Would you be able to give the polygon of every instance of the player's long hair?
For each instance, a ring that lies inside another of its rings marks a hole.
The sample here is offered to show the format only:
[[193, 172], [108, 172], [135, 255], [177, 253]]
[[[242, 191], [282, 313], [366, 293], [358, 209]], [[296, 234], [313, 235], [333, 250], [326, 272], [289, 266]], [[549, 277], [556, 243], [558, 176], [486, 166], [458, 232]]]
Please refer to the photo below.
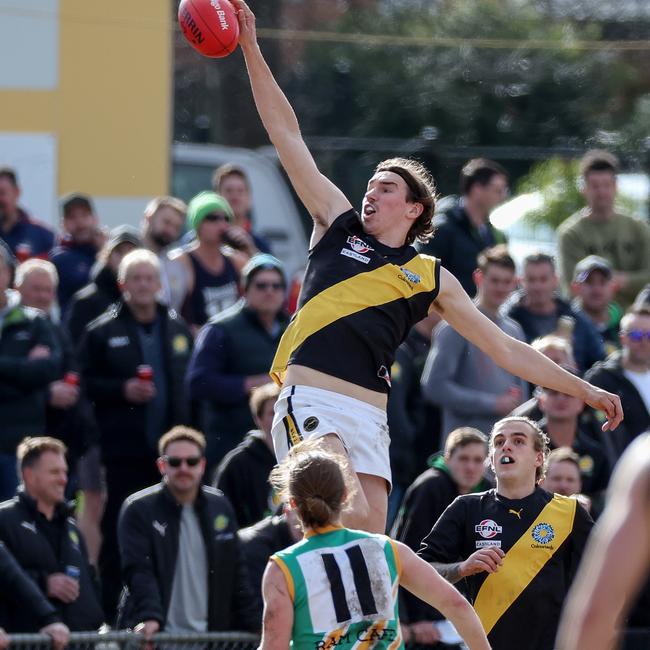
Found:
[[297, 514], [304, 528], [319, 529], [337, 520], [353, 491], [347, 484], [348, 463], [344, 457], [321, 449], [321, 442], [317, 439], [303, 442], [292, 448], [288, 456], [271, 472], [270, 481], [285, 502], [294, 501]]
[[424, 243], [430, 239], [434, 229], [432, 223], [436, 200], [436, 189], [434, 179], [428, 170], [420, 162], [410, 159], [397, 157], [382, 161], [377, 166], [374, 172], [387, 171], [395, 173], [404, 180], [408, 188], [407, 201], [411, 203], [420, 203], [423, 207], [423, 211], [408, 231], [406, 239], [406, 244], [413, 244], [416, 240]]

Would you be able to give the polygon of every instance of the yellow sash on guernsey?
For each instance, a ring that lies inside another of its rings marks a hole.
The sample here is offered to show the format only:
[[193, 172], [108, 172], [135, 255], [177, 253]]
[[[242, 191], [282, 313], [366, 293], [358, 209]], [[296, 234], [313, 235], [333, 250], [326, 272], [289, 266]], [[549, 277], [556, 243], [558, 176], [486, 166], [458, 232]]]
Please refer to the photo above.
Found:
[[503, 563], [497, 572], [489, 575], [480, 587], [474, 606], [484, 628], [486, 635], [490, 633], [495, 624], [531, 582], [560, 547], [572, 531], [577, 501], [572, 498], [554, 495], [553, 499], [546, 505], [528, 529], [505, 555]]

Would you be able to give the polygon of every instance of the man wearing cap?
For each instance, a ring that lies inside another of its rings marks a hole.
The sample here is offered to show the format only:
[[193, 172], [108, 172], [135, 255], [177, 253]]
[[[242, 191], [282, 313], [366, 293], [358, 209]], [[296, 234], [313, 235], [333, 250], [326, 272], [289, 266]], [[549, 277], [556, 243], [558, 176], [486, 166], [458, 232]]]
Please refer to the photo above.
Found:
[[242, 268], [243, 297], [237, 304], [209, 321], [200, 331], [187, 374], [187, 385], [192, 399], [207, 402], [209, 416], [206, 433], [208, 441], [207, 456], [209, 465], [216, 463], [242, 440], [243, 435], [254, 426], [248, 403], [251, 390], [268, 382], [268, 369], [289, 319], [283, 308], [285, 299], [286, 281], [282, 264], [270, 254], [257, 254]]
[[24, 209], [19, 206], [19, 201], [21, 192], [16, 171], [9, 167], [0, 167], [0, 240], [4, 241], [13, 253], [21, 262], [32, 257], [46, 258], [54, 245], [54, 233], [49, 228], [33, 219]]
[[73, 340], [78, 344], [81, 339], [85, 326], [100, 315], [112, 304], [118, 301], [121, 296], [117, 282], [117, 270], [122, 259], [126, 254], [134, 249], [143, 246], [138, 231], [131, 226], [123, 225], [115, 228], [110, 232], [108, 240], [97, 256], [97, 262], [91, 272], [92, 281], [74, 294], [70, 302], [65, 318], [65, 324]]
[[99, 228], [99, 222], [94, 210], [91, 198], [84, 194], [75, 193], [64, 196], [60, 201], [61, 211], [61, 222], [63, 233], [58, 244], [50, 253], [50, 259], [55, 266], [59, 277], [58, 292], [58, 300], [61, 313], [63, 313], [74, 293], [88, 283], [91, 270], [102, 242], [102, 234]]
[[187, 323], [196, 331], [212, 317], [217, 315], [235, 303], [239, 297], [238, 283], [243, 267], [256, 250], [252, 239], [242, 228], [233, 225], [234, 214], [228, 202], [221, 196], [213, 192], [201, 192], [189, 202], [187, 214], [188, 226], [196, 232], [196, 240], [177, 258], [186, 268], [188, 275], [188, 291], [181, 312]]
[[607, 259], [594, 255], [590, 255], [579, 262], [576, 266], [571, 289], [575, 297], [572, 303], [572, 307], [577, 313], [581, 313], [592, 322], [602, 337], [606, 351], [609, 354], [620, 348], [619, 327], [623, 312], [621, 308], [613, 299], [615, 291], [612, 266]]

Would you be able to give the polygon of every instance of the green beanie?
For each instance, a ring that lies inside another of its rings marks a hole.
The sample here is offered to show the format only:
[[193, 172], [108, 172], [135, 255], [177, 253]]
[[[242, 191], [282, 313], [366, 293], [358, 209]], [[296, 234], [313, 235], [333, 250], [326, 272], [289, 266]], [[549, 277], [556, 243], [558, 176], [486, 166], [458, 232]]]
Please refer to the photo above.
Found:
[[192, 198], [188, 205], [187, 214], [187, 220], [190, 228], [197, 230], [200, 224], [205, 217], [210, 214], [217, 211], [224, 212], [231, 223], [234, 219], [234, 214], [230, 205], [226, 199], [220, 195], [210, 191], [204, 191]]

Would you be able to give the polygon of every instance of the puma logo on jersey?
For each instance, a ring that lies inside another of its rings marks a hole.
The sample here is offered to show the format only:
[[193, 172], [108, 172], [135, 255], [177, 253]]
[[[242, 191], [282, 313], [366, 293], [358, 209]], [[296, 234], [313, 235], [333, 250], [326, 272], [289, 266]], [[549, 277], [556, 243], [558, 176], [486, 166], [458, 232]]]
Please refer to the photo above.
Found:
[[154, 520], [152, 524], [154, 529], [163, 537], [164, 537], [166, 533], [167, 523], [162, 523], [162, 524], [156, 520]]
[[509, 514], [514, 514], [520, 521], [521, 519], [521, 514], [523, 510], [523, 508], [519, 509], [518, 511], [511, 508], [508, 511]]

